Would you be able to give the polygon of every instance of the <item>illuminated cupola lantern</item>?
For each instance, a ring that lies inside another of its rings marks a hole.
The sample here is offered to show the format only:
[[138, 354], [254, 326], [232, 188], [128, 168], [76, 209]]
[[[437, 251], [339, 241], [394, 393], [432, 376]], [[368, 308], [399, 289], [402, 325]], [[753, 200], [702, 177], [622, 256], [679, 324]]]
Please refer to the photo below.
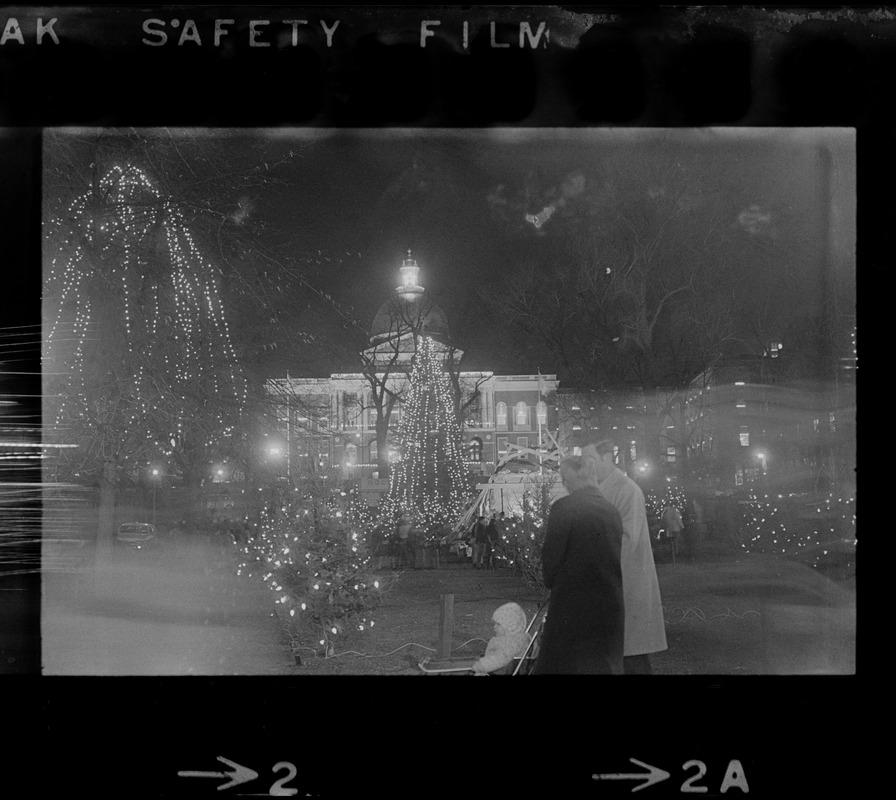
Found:
[[408, 253], [408, 257], [404, 259], [400, 269], [402, 282], [400, 286], [396, 289], [399, 295], [409, 299], [417, 299], [424, 293], [424, 287], [420, 286], [418, 280], [419, 268], [415, 259], [411, 258], [411, 251], [409, 248]]
[[425, 290], [420, 281], [420, 267], [409, 249], [400, 266], [401, 283], [396, 287], [395, 295], [381, 305], [373, 320], [369, 340], [371, 346], [363, 354], [374, 363], [409, 372], [419, 337], [424, 336], [433, 339], [434, 354], [437, 359], [444, 360], [450, 357], [459, 360], [463, 352], [450, 349], [450, 334], [446, 314], [436, 303], [424, 295]]

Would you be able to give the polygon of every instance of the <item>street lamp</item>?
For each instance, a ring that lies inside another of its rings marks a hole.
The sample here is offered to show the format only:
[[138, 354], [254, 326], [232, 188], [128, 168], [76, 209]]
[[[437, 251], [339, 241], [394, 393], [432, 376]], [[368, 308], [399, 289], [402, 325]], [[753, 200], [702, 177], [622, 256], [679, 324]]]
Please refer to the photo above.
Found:
[[152, 482], [153, 492], [152, 521], [154, 525], [156, 521], [156, 493], [160, 471], [158, 468], [153, 468], [151, 472], [153, 478]]

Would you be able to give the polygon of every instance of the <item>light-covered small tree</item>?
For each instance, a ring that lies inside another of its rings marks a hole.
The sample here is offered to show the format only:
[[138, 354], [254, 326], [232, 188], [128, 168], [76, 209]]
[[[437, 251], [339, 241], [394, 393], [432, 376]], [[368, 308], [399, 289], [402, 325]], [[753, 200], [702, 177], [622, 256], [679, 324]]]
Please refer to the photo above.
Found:
[[371, 572], [364, 534], [368, 521], [349, 492], [340, 489], [300, 492], [283, 491], [272, 499], [252, 526], [248, 542], [242, 547], [238, 574], [260, 575], [273, 593], [276, 611], [288, 634], [295, 652], [305, 647], [332, 656], [336, 639], [353, 631], [364, 631], [375, 625], [371, 615], [382, 599], [380, 579]]

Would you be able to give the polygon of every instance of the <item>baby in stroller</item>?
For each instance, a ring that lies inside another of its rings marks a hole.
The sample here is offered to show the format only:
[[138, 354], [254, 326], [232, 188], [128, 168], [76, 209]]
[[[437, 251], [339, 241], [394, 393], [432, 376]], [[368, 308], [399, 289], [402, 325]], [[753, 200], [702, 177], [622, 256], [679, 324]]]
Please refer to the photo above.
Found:
[[529, 637], [525, 612], [518, 604], [511, 602], [498, 607], [492, 616], [495, 634], [488, 643], [484, 655], [474, 662], [471, 669], [476, 675], [484, 675], [498, 671], [511, 664], [515, 658], [521, 657], [529, 644]]
[[449, 661], [433, 662], [427, 657], [419, 665], [422, 671], [428, 674], [473, 674], [478, 675], [501, 674], [517, 674], [517, 670], [521, 665], [520, 658], [528, 662], [531, 658], [530, 647], [537, 632], [530, 632], [540, 614], [536, 613], [531, 625], [527, 625], [527, 619], [524, 611], [518, 604], [511, 602], [498, 607], [492, 616], [495, 635], [488, 641], [484, 655], [477, 660], [453, 659]]

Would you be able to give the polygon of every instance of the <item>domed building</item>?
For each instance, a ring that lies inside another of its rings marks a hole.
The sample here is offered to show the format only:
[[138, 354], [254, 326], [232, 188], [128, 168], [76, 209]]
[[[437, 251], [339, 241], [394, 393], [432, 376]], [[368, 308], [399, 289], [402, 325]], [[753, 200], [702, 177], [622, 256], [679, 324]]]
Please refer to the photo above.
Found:
[[437, 352], [458, 363], [463, 352], [452, 348], [447, 318], [443, 310], [431, 299], [426, 296], [424, 287], [419, 283], [419, 267], [409, 251], [400, 268], [401, 284], [395, 289], [395, 294], [382, 304], [374, 317], [370, 331], [370, 347], [362, 353], [364, 358], [378, 365], [400, 366], [405, 369], [409, 369], [416, 347], [417, 336], [431, 337], [439, 346]]
[[279, 433], [285, 444], [282, 476], [295, 483], [309, 472], [333, 471], [342, 478], [354, 481], [371, 506], [388, 490], [387, 466], [398, 459], [397, 431], [404, 412], [402, 401], [409, 378], [418, 336], [431, 337], [459, 393], [457, 404], [463, 430], [467, 468], [474, 474], [488, 477], [509, 453], [535, 448], [541, 440], [547, 445], [549, 431], [557, 431], [556, 408], [546, 400], [557, 391], [556, 375], [497, 375], [489, 371], [460, 371], [462, 352], [454, 347], [445, 311], [425, 293], [417, 261], [409, 250], [399, 269], [400, 282], [392, 296], [382, 303], [371, 321], [369, 347], [359, 354], [359, 373], [336, 373], [320, 378], [281, 378], [268, 380], [266, 389], [278, 402]]

